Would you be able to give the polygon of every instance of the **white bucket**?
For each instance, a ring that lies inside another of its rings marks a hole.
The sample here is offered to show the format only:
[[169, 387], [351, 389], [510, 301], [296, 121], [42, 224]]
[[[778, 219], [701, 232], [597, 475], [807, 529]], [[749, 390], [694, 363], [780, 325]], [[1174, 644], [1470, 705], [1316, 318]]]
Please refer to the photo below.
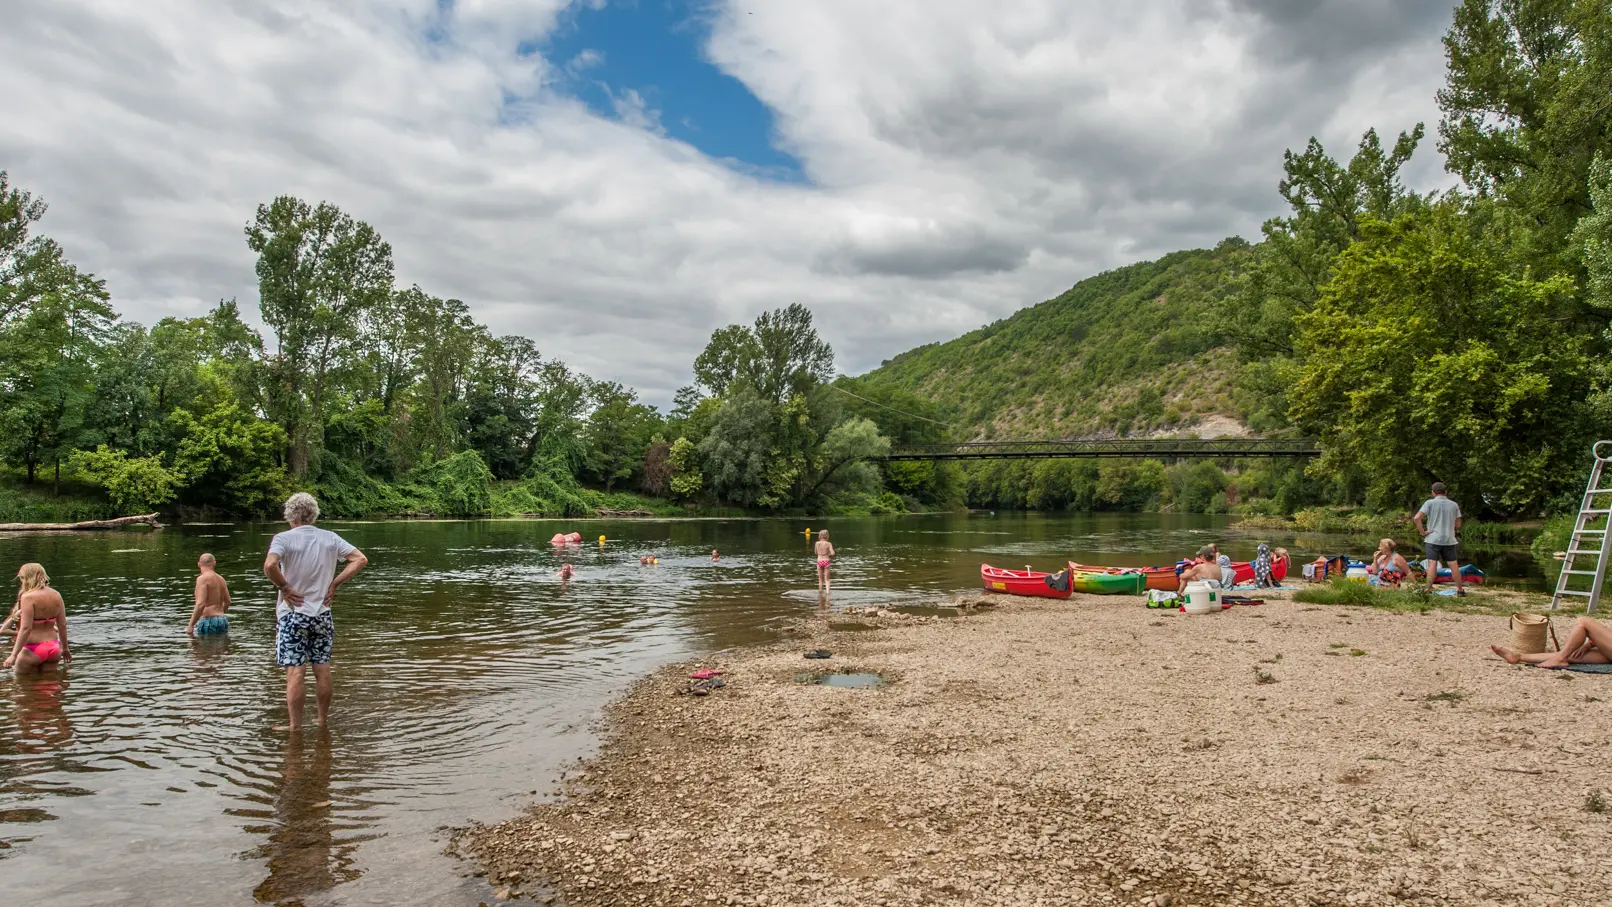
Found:
[[1202, 614], [1221, 611], [1220, 586], [1212, 581], [1194, 581], [1187, 584], [1183, 603], [1185, 612], [1191, 614]]
[[1371, 575], [1367, 568], [1362, 566], [1346, 568], [1346, 579], [1364, 582], [1369, 582]]

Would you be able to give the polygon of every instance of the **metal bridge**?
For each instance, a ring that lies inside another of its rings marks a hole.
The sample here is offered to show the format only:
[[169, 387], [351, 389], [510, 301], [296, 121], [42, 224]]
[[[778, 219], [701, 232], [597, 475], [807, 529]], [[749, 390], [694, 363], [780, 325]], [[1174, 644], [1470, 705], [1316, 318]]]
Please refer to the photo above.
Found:
[[1305, 438], [1241, 438], [1185, 439], [1155, 438], [1149, 439], [1015, 441], [993, 441], [893, 448], [885, 461], [1083, 458], [1149, 458], [1165, 460], [1251, 458], [1314, 458], [1322, 453], [1314, 440]]

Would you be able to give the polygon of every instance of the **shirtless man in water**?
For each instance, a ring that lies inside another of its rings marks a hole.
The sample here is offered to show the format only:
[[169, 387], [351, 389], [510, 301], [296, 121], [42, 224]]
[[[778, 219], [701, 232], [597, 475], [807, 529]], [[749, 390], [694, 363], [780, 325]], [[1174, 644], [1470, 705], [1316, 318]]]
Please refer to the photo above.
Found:
[[830, 570], [831, 560], [835, 553], [833, 545], [829, 540], [829, 534], [827, 530], [821, 530], [815, 545], [817, 579], [820, 593], [827, 594], [830, 588]]
[[1581, 616], [1576, 619], [1566, 640], [1558, 652], [1536, 653], [1520, 653], [1508, 647], [1492, 645], [1490, 650], [1510, 664], [1530, 663], [1542, 668], [1553, 669], [1564, 669], [1570, 664], [1606, 664], [1612, 661], [1612, 628], [1598, 622], [1587, 616]]
[[187, 630], [187, 635], [193, 638], [198, 635], [223, 634], [228, 632], [229, 626], [227, 615], [231, 600], [226, 581], [216, 571], [216, 559], [211, 553], [203, 553], [198, 560], [199, 573], [195, 585], [193, 610]]

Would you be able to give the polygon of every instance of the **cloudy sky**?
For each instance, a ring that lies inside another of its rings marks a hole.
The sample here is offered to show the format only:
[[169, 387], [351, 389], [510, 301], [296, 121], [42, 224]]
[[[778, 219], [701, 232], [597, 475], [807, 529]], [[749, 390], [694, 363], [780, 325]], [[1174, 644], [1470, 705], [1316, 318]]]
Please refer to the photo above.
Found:
[[[1111, 267], [1240, 234], [1251, 238], [1280, 205], [1275, 190], [1282, 151], [1315, 136], [1344, 153], [1368, 125], [1390, 134], [1424, 119], [1433, 130], [1451, 0], [365, 0], [5, 0], [0, 59], [0, 168], [51, 203], [44, 226], [80, 265], [106, 278], [121, 312], [139, 321], [200, 313], [225, 296], [255, 312], [253, 261], [241, 231], [258, 204], [284, 193], [330, 202], [375, 225], [392, 244], [399, 283], [462, 299], [496, 332], [532, 335], [542, 351], [666, 403], [712, 329], [796, 300], [811, 306], [845, 373], [861, 373], [901, 350], [973, 329]], [[1419, 189], [1448, 183], [1430, 139], [1407, 174]]]

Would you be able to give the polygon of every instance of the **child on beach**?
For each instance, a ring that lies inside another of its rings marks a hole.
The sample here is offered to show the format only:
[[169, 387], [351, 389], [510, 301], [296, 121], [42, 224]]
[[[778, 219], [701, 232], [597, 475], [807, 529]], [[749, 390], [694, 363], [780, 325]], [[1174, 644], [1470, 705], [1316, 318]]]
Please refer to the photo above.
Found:
[[829, 539], [829, 534], [827, 530], [821, 530], [815, 545], [817, 578], [819, 591], [823, 594], [828, 593], [830, 586], [830, 570], [831, 560], [835, 553], [834, 548]]
[[194, 594], [194, 605], [187, 630], [187, 636], [219, 634], [228, 633], [228, 621], [227, 614], [231, 601], [226, 581], [216, 571], [216, 559], [211, 553], [202, 553], [198, 560], [199, 575], [196, 580]]

